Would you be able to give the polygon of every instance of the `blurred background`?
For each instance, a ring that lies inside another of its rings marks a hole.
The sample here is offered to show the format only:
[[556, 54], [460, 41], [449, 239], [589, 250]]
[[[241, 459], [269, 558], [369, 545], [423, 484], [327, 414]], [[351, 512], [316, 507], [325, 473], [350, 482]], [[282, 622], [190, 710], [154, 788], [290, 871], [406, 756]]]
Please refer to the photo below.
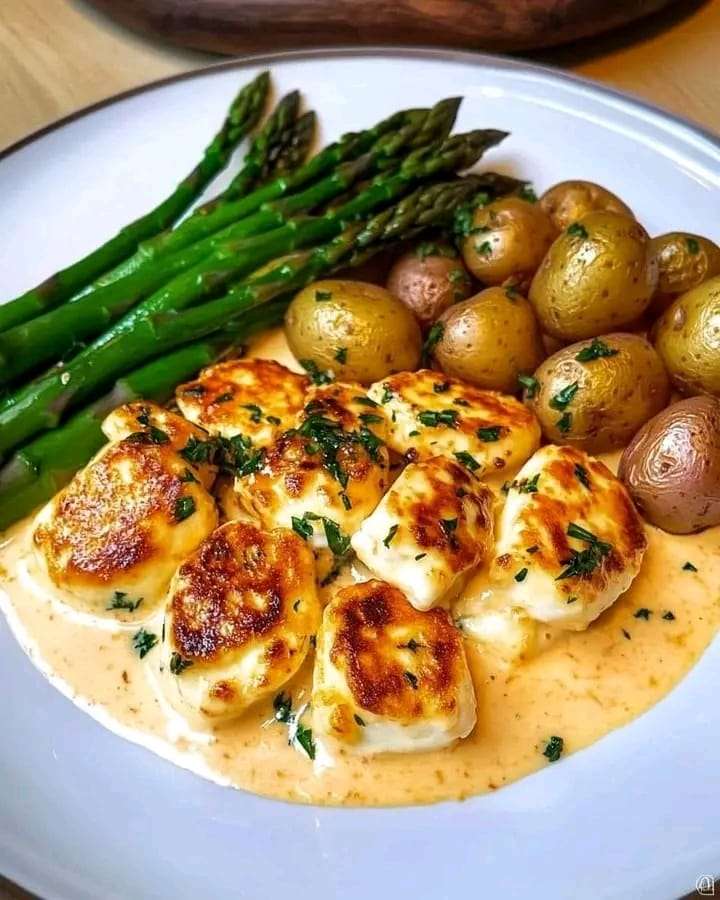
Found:
[[717, 56], [720, 39], [720, 0], [405, 0], [181, 0], [0, 0], [0, 150], [60, 117], [129, 88], [223, 59], [219, 52], [237, 54], [298, 47], [377, 43], [426, 44], [507, 52], [567, 69], [632, 93], [720, 132], [720, 83]]

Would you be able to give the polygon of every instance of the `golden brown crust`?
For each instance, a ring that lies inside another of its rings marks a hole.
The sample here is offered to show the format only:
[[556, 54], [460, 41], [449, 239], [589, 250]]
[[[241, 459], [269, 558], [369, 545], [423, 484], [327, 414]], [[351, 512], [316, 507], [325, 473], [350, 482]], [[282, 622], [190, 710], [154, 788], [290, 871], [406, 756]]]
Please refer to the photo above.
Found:
[[[567, 593], [604, 591], [614, 574], [622, 572], [646, 550], [647, 540], [641, 520], [625, 488], [603, 463], [574, 448], [564, 447], [550, 462], [539, 479], [538, 488], [522, 511], [521, 543], [525, 546], [538, 548], [532, 555], [532, 567], [544, 570], [555, 579], [565, 567], [579, 544], [567, 534], [569, 524], [575, 522], [599, 522], [598, 515], [602, 517], [602, 528], [593, 525], [592, 533], [600, 540], [608, 543], [612, 549], [600, 558], [591, 572], [558, 581], [558, 587]], [[514, 567], [516, 562], [510, 554], [495, 558], [494, 565], [501, 571]], [[578, 479], [578, 466], [585, 470], [589, 488], [582, 485]], [[596, 507], [598, 494], [600, 498], [600, 509]]]
[[277, 429], [287, 428], [296, 414], [300, 412], [305, 401], [305, 393], [310, 383], [306, 376], [293, 372], [274, 360], [255, 359], [226, 360], [202, 371], [198, 379], [179, 386], [176, 391], [177, 402], [187, 416], [213, 433], [228, 436], [237, 433], [247, 434], [260, 443], [265, 443]]
[[184, 520], [177, 517], [177, 503], [184, 497], [192, 497], [196, 505], [203, 501], [212, 502], [198, 483], [187, 483], [181, 480], [184, 466], [169, 444], [152, 444], [126, 439], [110, 446], [55, 498], [52, 521], [40, 524], [34, 534], [34, 543], [44, 554], [51, 577], [58, 583], [80, 576], [94, 581], [109, 582], [120, 573], [127, 572], [164, 551], [162, 537], [167, 528], [175, 528]]
[[384, 582], [374, 580], [339, 590], [325, 614], [330, 618], [328, 633], [332, 634], [331, 661], [344, 676], [356, 703], [362, 709], [398, 720], [407, 720], [453, 711], [457, 703], [457, 685], [465, 677], [465, 664], [461, 639], [446, 611], [439, 609], [421, 613], [414, 609], [401, 591]]
[[248, 523], [230, 522], [215, 530], [178, 570], [169, 606], [171, 644], [181, 656], [196, 663], [218, 663], [256, 641], [263, 640], [272, 659], [280, 659], [297, 652], [297, 647], [288, 645], [284, 633], [293, 619], [306, 614], [299, 606], [309, 601], [305, 597], [308, 583], [314, 584], [312, 553], [303, 540], [291, 531], [282, 528], [268, 533]]

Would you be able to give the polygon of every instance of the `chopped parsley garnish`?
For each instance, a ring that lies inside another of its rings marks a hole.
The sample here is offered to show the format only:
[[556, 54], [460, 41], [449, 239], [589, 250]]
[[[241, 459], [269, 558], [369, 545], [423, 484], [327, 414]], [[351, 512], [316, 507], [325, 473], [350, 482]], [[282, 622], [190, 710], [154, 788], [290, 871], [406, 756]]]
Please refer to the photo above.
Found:
[[258, 471], [264, 461], [264, 451], [260, 448], [253, 448], [251, 439], [247, 435], [238, 434], [229, 439], [223, 438], [218, 438], [218, 444], [220, 452], [220, 461], [222, 470], [226, 473], [243, 477]]
[[305, 726], [298, 721], [296, 727], [294, 734], [294, 740], [304, 751], [311, 760], [314, 760], [316, 755], [316, 748], [311, 729]]
[[508, 299], [514, 302], [520, 295], [519, 290], [513, 285], [508, 285], [505, 289], [505, 294]]
[[691, 255], [697, 255], [700, 251], [700, 245], [697, 239], [693, 237], [686, 237], [686, 244], [688, 251]]
[[388, 386], [384, 384], [383, 393], [381, 400], [381, 404], [386, 404], [392, 400], [394, 395]]
[[480, 467], [480, 463], [467, 451], [454, 452], [455, 458], [467, 469], [472, 472], [477, 471]]
[[222, 394], [215, 398], [214, 403], [219, 404], [231, 401], [235, 395], [229, 391]]
[[354, 720], [357, 725], [361, 727], [365, 727], [366, 723], [365, 722], [358, 714], [354, 714]]
[[621, 629], [623, 635], [625, 639], [630, 640], [631, 640], [631, 636], [629, 632], [625, 629], [623, 629], [625, 628]]
[[518, 482], [512, 484], [512, 486], [516, 488], [519, 493], [527, 494], [539, 492], [539, 481], [540, 473], [536, 473], [531, 479], [522, 479]]
[[419, 554], [418, 554], [414, 557], [415, 561], [419, 561], [426, 557], [428, 553], [421, 553]]
[[438, 427], [445, 426], [456, 429], [457, 425], [458, 414], [457, 410], [447, 409], [442, 411], [428, 410], [424, 410], [417, 415], [418, 422], [427, 427]]
[[333, 377], [329, 372], [321, 370], [319, 368], [313, 359], [299, 359], [300, 364], [305, 370], [313, 383], [316, 385], [323, 385], [332, 383]]
[[201, 396], [206, 393], [206, 389], [204, 385], [197, 383], [199, 384], [192, 385], [183, 389], [182, 393], [185, 395], [197, 396]]
[[203, 441], [192, 435], [188, 438], [186, 446], [180, 451], [180, 455], [189, 462], [194, 463], [204, 463], [210, 461], [216, 450], [217, 445], [213, 440]]
[[610, 347], [601, 340], [597, 338], [593, 338], [591, 344], [583, 348], [576, 354], [575, 359], [582, 362], [587, 362], [607, 357], [612, 357], [618, 354], [618, 350]]
[[282, 420], [279, 417], [271, 415], [267, 415], [265, 418], [268, 423], [275, 426], [279, 426], [282, 424]]
[[451, 548], [456, 548], [457, 544], [457, 539], [455, 535], [458, 525], [458, 517], [450, 519], [440, 519], [440, 527]]
[[136, 417], [136, 421], [140, 424], [146, 426], [150, 424], [149, 415], [149, 411], [147, 408], [143, 408], [141, 414]]
[[579, 388], [579, 383], [575, 381], [562, 389], [551, 398], [548, 405], [555, 410], [562, 411], [566, 409], [573, 399]]
[[599, 539], [588, 530], [574, 523], [570, 523], [567, 530], [567, 536], [584, 542], [588, 545], [586, 549], [579, 551], [572, 549], [570, 557], [562, 563], [566, 567], [555, 580], [560, 580], [571, 577], [578, 577], [583, 578], [590, 575], [600, 565], [602, 561], [612, 550], [612, 545]]
[[581, 223], [575, 222], [568, 227], [566, 232], [568, 236], [574, 237], [578, 237], [584, 239], [588, 239], [588, 233], [586, 229]]
[[450, 382], [438, 382], [433, 384], [433, 391], [439, 394], [447, 392], [450, 388]]
[[399, 528], [399, 524], [393, 524], [390, 528], [385, 538], [383, 539], [383, 543], [386, 548], [389, 548], [390, 544], [394, 538]]
[[435, 347], [443, 337], [444, 333], [444, 324], [441, 322], [435, 322], [431, 327], [422, 348], [423, 358], [426, 359], [431, 355]]
[[348, 552], [350, 545], [350, 537], [343, 532], [335, 521], [326, 517], [322, 518], [325, 535], [329, 548], [335, 557], [342, 557]]
[[492, 246], [489, 240], [484, 241], [475, 245], [475, 249], [478, 254], [486, 258], [490, 257], [492, 254]]
[[281, 691], [273, 700], [273, 720], [277, 722], [288, 726], [288, 744], [298, 746], [311, 760], [315, 759], [316, 749], [311, 729], [303, 725], [300, 720], [307, 706], [302, 707], [296, 712], [292, 711], [292, 697]]
[[332, 300], [332, 291], [315, 290], [315, 302], [326, 302]]
[[695, 572], [699, 572], [697, 568], [692, 562], [688, 561], [682, 567], [683, 571]]
[[303, 517], [291, 516], [291, 522], [292, 528], [299, 536], [305, 540], [309, 539], [314, 533], [314, 527], [308, 519], [308, 514], [306, 513]]
[[283, 723], [287, 723], [290, 719], [292, 708], [292, 702], [291, 697], [283, 692], [280, 692], [273, 700], [274, 717], [276, 721]]
[[174, 517], [177, 522], [185, 520], [195, 512], [196, 508], [195, 499], [191, 496], [182, 496], [176, 500], [174, 511]]
[[514, 577], [514, 580], [519, 583], [523, 582], [526, 578], [528, 573], [528, 568], [524, 567], [524, 568], [520, 569]]
[[665, 620], [669, 621], [673, 621], [676, 619], [675, 614], [671, 611], [667, 610], [663, 615], [662, 618]]
[[473, 228], [473, 208], [469, 203], [465, 203], [456, 208], [454, 215], [453, 226], [453, 230], [455, 235], [460, 238], [467, 237], [471, 232]]
[[634, 614], [634, 618], [648, 620], [653, 612], [649, 608], [638, 608]]
[[188, 659], [184, 659], [178, 652], [173, 652], [170, 659], [169, 667], [172, 674], [177, 676], [193, 665], [193, 661]]
[[450, 271], [448, 275], [448, 280], [451, 284], [456, 285], [460, 283], [464, 283], [467, 281], [467, 277], [464, 271], [458, 268]]
[[376, 408], [380, 405], [378, 403], [369, 397], [365, 396], [353, 396], [353, 401], [359, 404]]
[[526, 552], [531, 555], [536, 553], [540, 550], [539, 545], [536, 544], [526, 548]]
[[522, 199], [528, 202], [532, 203], [536, 203], [538, 199], [537, 195], [535, 191], [531, 185], [524, 185], [518, 192], [518, 196]]
[[343, 491], [339, 494], [342, 504], [346, 510], [350, 510], [352, 508], [352, 504], [349, 496]]
[[584, 487], [585, 487], [589, 490], [591, 486], [588, 472], [586, 468], [580, 464], [576, 464], [574, 468], [574, 474]]
[[127, 437], [128, 441], [133, 443], [148, 444], [155, 444], [159, 445], [168, 443], [170, 439], [167, 433], [153, 425], [150, 425], [145, 432], [134, 432]]
[[185, 468], [183, 473], [179, 479], [182, 483], [199, 483], [197, 479], [190, 469]]
[[524, 388], [527, 399], [531, 399], [536, 396], [539, 386], [538, 380], [534, 376], [521, 374], [517, 376], [519, 384]]
[[129, 599], [126, 592], [115, 591], [112, 599], [106, 609], [109, 610], [124, 610], [129, 612], [133, 612], [140, 606], [143, 601], [143, 597], [135, 601]]
[[397, 645], [402, 649], [409, 649], [412, 653], [416, 653], [423, 645], [421, 644], [413, 638], [411, 638], [404, 644]]
[[383, 420], [382, 416], [372, 413], [363, 413], [359, 415], [359, 419], [366, 425], [377, 424], [381, 424]]
[[463, 398], [457, 398], [453, 400], [453, 404], [463, 407], [467, 407], [470, 405], [468, 401]]
[[262, 419], [263, 413], [262, 409], [258, 405], [254, 404], [242, 404], [242, 408], [247, 409], [251, 413], [250, 418], [252, 423], [260, 423]]
[[347, 361], [348, 347], [339, 347], [336, 351], [334, 355], [334, 359], [341, 364], [345, 364]]
[[556, 426], [560, 432], [564, 434], [569, 432], [571, 428], [572, 424], [572, 415], [568, 410], [556, 421]]
[[158, 642], [157, 636], [143, 628], [137, 631], [133, 637], [133, 647], [142, 660]]
[[416, 675], [409, 671], [405, 671], [404, 676], [407, 681], [410, 685], [413, 690], [418, 690], [418, 679]]
[[562, 737], [553, 735], [548, 740], [543, 750], [543, 755], [547, 758], [549, 762], [557, 762], [563, 753], [564, 745], [564, 741]]
[[501, 426], [491, 426], [487, 427], [481, 427], [477, 429], [476, 434], [479, 439], [484, 442], [497, 442], [500, 438], [501, 430]]

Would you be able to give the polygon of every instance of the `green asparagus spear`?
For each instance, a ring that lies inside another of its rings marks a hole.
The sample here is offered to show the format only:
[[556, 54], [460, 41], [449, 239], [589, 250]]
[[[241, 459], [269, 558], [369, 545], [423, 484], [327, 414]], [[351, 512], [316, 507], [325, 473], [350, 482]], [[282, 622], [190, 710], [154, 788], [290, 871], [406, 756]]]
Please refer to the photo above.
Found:
[[[392, 159], [397, 166], [397, 154], [405, 147], [415, 145], [419, 129], [430, 138], [433, 133], [425, 125], [425, 121], [414, 119], [393, 133], [381, 136], [370, 151], [356, 160], [339, 165], [334, 172], [305, 190], [273, 203], [265, 204], [262, 210], [183, 250], [142, 267], [126, 277], [7, 331], [0, 335], [0, 384], [5, 384], [63, 355], [69, 348], [95, 336], [146, 296], [181, 272], [199, 264], [211, 253], [226, 256], [231, 243], [234, 252], [240, 240], [289, 223], [293, 215], [312, 209], [345, 190], [363, 174], [374, 169], [381, 160]], [[438, 126], [440, 136], [445, 133], [448, 116], [454, 113], [454, 108], [443, 102], [441, 117], [435, 110], [431, 116]], [[408, 166], [425, 155], [425, 148], [420, 147], [405, 161]]]
[[223, 349], [281, 321], [287, 302], [276, 302], [242, 316], [230, 331], [217, 333], [211, 337], [183, 347], [157, 359], [119, 380], [108, 394], [78, 413], [60, 428], [44, 434], [18, 451], [0, 472], [0, 531], [5, 529], [51, 497], [67, 483], [78, 469], [85, 465], [106, 440], [101, 429], [102, 420], [113, 408], [140, 398], [162, 403], [169, 398], [177, 384], [193, 377], [200, 369], [214, 361]]
[[[221, 194], [196, 209], [179, 227], [186, 233], [191, 220], [208, 215], [220, 205], [240, 199], [263, 184], [271, 174], [278, 177], [284, 174], [282, 167], [276, 168], [276, 160], [283, 166], [292, 159], [297, 159], [298, 166], [302, 163], [305, 154], [300, 154], [302, 149], [307, 150], [312, 139], [315, 117], [312, 112], [296, 120], [300, 97], [296, 90], [282, 98], [271, 115], [253, 140], [239, 172]], [[165, 236], [164, 232], [138, 244], [136, 252], [70, 298], [70, 303], [104, 286], [119, 280], [134, 272], [153, 257], [155, 242], [163, 243]]]
[[[273, 241], [264, 236], [262, 245], [235, 257], [233, 263], [222, 261], [212, 269], [195, 272], [188, 278], [187, 273], [174, 281], [169, 289], [156, 295], [140, 314], [127, 317], [99, 341], [79, 354], [64, 369], [53, 372], [15, 393], [0, 411], [0, 453], [4, 453], [41, 431], [55, 427], [66, 410], [92, 397], [94, 393], [129, 368], [196, 336], [216, 329], [243, 310], [242, 304], [234, 304], [230, 313], [224, 306], [214, 307], [212, 301], [182, 315], [176, 312], [200, 291], [225, 283], [250, 268], [255, 268], [284, 252], [326, 241], [341, 233], [343, 219], [334, 216], [307, 220]], [[464, 145], [460, 137], [451, 139], [453, 152], [440, 152], [424, 161], [422, 172], [426, 178], [463, 167], [472, 163], [488, 139], [471, 132]], [[395, 176], [371, 187], [351, 203], [357, 217], [370, 213], [407, 190], [409, 179]], [[259, 286], [246, 301], [246, 307], [265, 301], [281, 292], [295, 287], [294, 271], [285, 272], [281, 266], [278, 281], [267, 294], [267, 287]]]
[[180, 183], [172, 194], [150, 212], [126, 226], [114, 237], [84, 258], [55, 274], [35, 288], [0, 306], [0, 331], [21, 323], [58, 305], [102, 273], [135, 251], [141, 241], [169, 227], [196, 199], [215, 175], [225, 167], [234, 149], [252, 128], [262, 113], [269, 89], [269, 75], [266, 71], [241, 90], [234, 101], [220, 130], [206, 149], [202, 159], [193, 171]]

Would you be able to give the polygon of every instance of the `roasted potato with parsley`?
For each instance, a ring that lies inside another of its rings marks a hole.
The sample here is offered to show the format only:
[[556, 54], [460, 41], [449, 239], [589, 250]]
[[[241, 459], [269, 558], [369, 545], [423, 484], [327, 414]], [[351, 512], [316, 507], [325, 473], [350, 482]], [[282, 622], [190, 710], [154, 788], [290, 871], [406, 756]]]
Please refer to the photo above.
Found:
[[453, 304], [467, 298], [472, 292], [472, 282], [456, 250], [445, 243], [423, 242], [414, 249], [400, 257], [392, 267], [387, 280], [387, 289], [411, 310], [423, 329], [427, 330], [440, 315]]
[[555, 240], [532, 281], [529, 296], [543, 331], [565, 342], [569, 342], [597, 336], [626, 326], [636, 321], [649, 306], [657, 286], [657, 262], [651, 250], [649, 237], [643, 226], [630, 217], [606, 210], [588, 214], [571, 225]]
[[656, 315], [662, 313], [672, 302], [675, 297], [692, 289], [713, 277], [720, 275], [720, 248], [713, 241], [701, 236], [683, 232], [673, 232], [651, 239], [651, 250], [657, 261], [659, 276], [657, 294], [653, 302], [652, 310]]
[[684, 394], [692, 395], [705, 393], [720, 396], [720, 276], [716, 276], [677, 298], [655, 325], [653, 338], [655, 346], [669, 373], [674, 386]]
[[548, 216], [558, 232], [564, 231], [572, 224], [591, 212], [602, 211], [614, 212], [633, 217], [632, 210], [612, 192], [593, 182], [581, 180], [569, 180], [558, 183], [547, 190], [539, 200], [540, 207]]
[[660, 358], [648, 341], [637, 334], [616, 333], [571, 345], [550, 356], [535, 372], [535, 382], [526, 393], [526, 400], [538, 417], [545, 437], [554, 443], [575, 445], [591, 452], [601, 452], [624, 446], [645, 422], [661, 410], [668, 402], [670, 391], [669, 379]]
[[469, 232], [462, 241], [462, 253], [466, 266], [480, 281], [489, 286], [511, 281], [521, 287], [526, 285], [537, 269], [555, 237], [555, 232], [548, 218], [539, 205], [520, 198], [511, 196], [499, 199], [475, 210]]
[[292, 352], [316, 380], [328, 372], [340, 380], [369, 384], [391, 373], [416, 368], [420, 361], [422, 342], [420, 327], [410, 310], [386, 289], [373, 284], [346, 280], [325, 280], [313, 283], [299, 292], [289, 306], [285, 320], [285, 333]]
[[545, 355], [544, 348], [538, 324], [530, 304], [513, 286], [489, 288], [447, 310], [440, 318], [438, 332], [440, 336], [433, 348], [433, 355], [443, 372], [482, 388], [514, 394], [518, 388], [518, 375], [535, 371]]

